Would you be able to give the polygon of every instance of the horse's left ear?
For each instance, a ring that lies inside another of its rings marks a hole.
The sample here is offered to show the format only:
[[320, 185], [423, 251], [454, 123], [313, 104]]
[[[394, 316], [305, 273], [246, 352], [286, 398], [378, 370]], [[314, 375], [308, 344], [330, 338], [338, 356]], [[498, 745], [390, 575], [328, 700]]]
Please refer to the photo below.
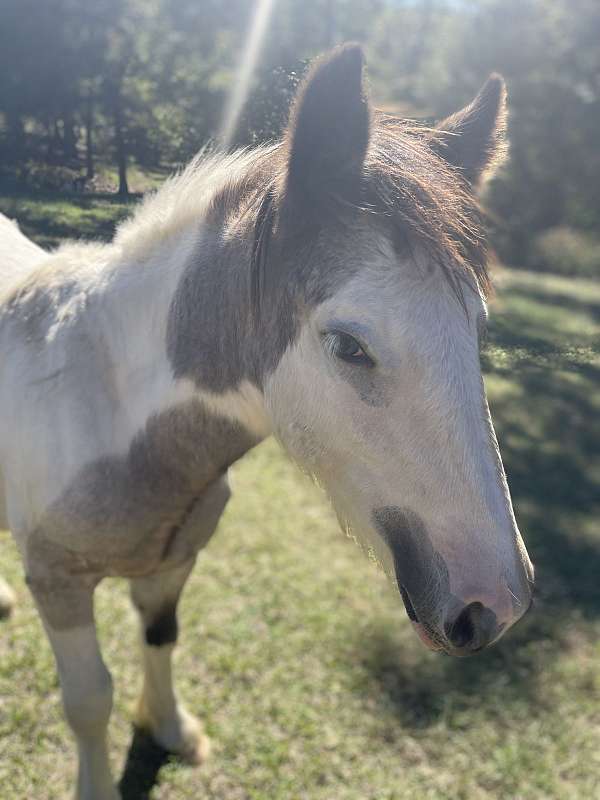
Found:
[[477, 188], [484, 177], [489, 176], [502, 160], [506, 152], [506, 88], [504, 80], [500, 75], [493, 74], [488, 79], [475, 98], [468, 106], [439, 123], [431, 139], [431, 146], [443, 159], [461, 171], [467, 182]]
[[363, 83], [363, 52], [358, 44], [347, 44], [335, 49], [314, 63], [295, 100], [286, 133], [288, 156], [286, 183], [286, 194], [289, 199], [307, 201], [312, 205], [328, 194], [344, 194], [347, 186], [360, 176], [369, 142], [371, 119], [370, 106]]

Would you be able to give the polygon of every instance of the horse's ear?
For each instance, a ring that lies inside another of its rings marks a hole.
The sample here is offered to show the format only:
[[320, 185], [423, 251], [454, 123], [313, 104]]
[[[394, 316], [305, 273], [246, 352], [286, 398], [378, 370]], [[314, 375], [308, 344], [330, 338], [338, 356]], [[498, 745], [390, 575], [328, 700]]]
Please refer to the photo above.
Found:
[[468, 106], [449, 117], [440, 123], [431, 138], [431, 146], [442, 158], [461, 171], [467, 181], [475, 187], [479, 185], [483, 177], [489, 175], [501, 162], [506, 152], [506, 87], [503, 77], [493, 73], [488, 79], [475, 98]]
[[337, 48], [315, 62], [299, 91], [292, 109], [286, 135], [288, 158], [286, 181], [286, 195], [291, 198], [314, 202], [325, 193], [341, 193], [360, 176], [369, 141], [371, 121], [370, 105], [363, 84], [363, 52], [358, 44], [347, 44]]

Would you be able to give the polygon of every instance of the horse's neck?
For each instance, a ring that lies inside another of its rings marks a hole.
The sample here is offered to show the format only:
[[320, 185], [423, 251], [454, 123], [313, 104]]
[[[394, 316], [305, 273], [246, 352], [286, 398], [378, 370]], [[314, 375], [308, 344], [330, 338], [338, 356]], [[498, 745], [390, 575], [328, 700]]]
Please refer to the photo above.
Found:
[[104, 322], [115, 367], [117, 389], [138, 427], [151, 417], [198, 400], [213, 414], [236, 421], [258, 438], [264, 438], [270, 431], [261, 391], [238, 369], [240, 341], [243, 297], [237, 291], [244, 264], [227, 252], [219, 231], [208, 231], [198, 224], [193, 231], [184, 229], [160, 243], [135, 263], [119, 264], [113, 271], [103, 307]]

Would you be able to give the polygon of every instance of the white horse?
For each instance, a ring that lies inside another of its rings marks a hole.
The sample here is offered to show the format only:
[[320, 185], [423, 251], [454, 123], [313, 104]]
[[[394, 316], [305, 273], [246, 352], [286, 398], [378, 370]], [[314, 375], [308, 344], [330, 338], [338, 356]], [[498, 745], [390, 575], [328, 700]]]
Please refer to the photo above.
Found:
[[106, 729], [112, 705], [112, 684], [97, 642], [93, 611], [93, 590], [105, 575], [126, 576], [142, 622], [144, 679], [138, 719], [164, 747], [196, 762], [204, 758], [208, 746], [199, 723], [177, 703], [171, 680], [171, 653], [177, 637], [176, 603], [198, 553], [211, 536], [229, 496], [226, 469], [251, 447], [274, 431], [290, 455], [326, 487], [344, 526], [363, 539], [395, 578], [416, 631], [428, 646], [461, 656], [477, 652], [498, 639], [530, 606], [532, 570], [517, 527], [485, 397], [477, 346], [486, 318], [487, 260], [474, 193], [503, 147], [505, 92], [501, 78], [491, 77], [473, 103], [434, 130], [418, 129], [372, 111], [363, 83], [361, 49], [346, 45], [315, 65], [299, 94], [282, 144], [246, 152], [200, 158], [146, 202], [109, 245], [70, 244], [47, 256], [5, 224], [0, 303], [0, 444], [5, 518], [22, 554], [27, 578], [56, 657], [66, 716], [78, 743], [77, 798], [117, 798], [107, 758]]

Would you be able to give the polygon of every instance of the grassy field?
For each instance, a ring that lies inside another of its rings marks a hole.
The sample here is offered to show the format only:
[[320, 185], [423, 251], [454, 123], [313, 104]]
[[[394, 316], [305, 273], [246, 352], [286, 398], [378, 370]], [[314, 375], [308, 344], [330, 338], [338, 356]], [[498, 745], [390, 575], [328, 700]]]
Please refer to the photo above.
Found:
[[[539, 592], [534, 610], [501, 644], [473, 660], [455, 660], [427, 652], [413, 635], [397, 593], [341, 533], [321, 494], [290, 465], [272, 440], [259, 447], [233, 468], [234, 497], [215, 537], [201, 558], [182, 601], [180, 644], [176, 656], [179, 688], [189, 708], [204, 718], [215, 747], [210, 761], [199, 770], [181, 766], [131, 730], [130, 714], [141, 680], [135, 657], [136, 623], [124, 582], [108, 581], [98, 589], [99, 626], [106, 659], [115, 680], [115, 708], [110, 727], [112, 755], [125, 800], [181, 798], [225, 800], [589, 800], [600, 797], [600, 465], [599, 396], [600, 284], [506, 271], [501, 274], [484, 364], [492, 409], [514, 497], [518, 519], [537, 569]], [[69, 797], [75, 765], [71, 739], [63, 719], [52, 657], [23, 581], [17, 554], [7, 534], [0, 534], [1, 571], [17, 590], [19, 603], [13, 618], [0, 627], [0, 797], [15, 800]], [[62, 235], [108, 233], [115, 217], [128, 210], [105, 200], [83, 200], [81, 212], [71, 202], [40, 202], [0, 197], [0, 208], [20, 218], [42, 244]]]
[[52, 194], [32, 196], [18, 193], [4, 194], [0, 193], [0, 211], [12, 219], [17, 219], [22, 231], [33, 238], [41, 246], [47, 248], [55, 247], [66, 238], [76, 238], [105, 240], [112, 236], [116, 222], [125, 217], [134, 206], [137, 198], [133, 197], [129, 202], [121, 200], [114, 195], [75, 195], [67, 196]]

